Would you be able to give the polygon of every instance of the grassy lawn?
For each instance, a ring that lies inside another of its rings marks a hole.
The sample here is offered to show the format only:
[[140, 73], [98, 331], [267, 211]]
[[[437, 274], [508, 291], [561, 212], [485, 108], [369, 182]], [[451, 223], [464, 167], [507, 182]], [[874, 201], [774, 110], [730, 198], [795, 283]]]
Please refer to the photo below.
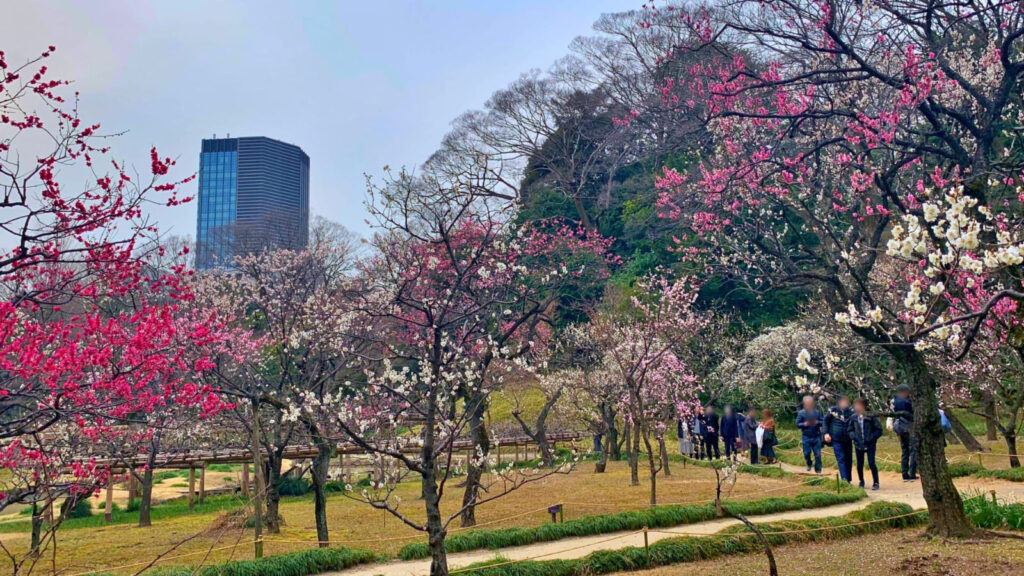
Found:
[[[1024, 576], [1024, 541], [1015, 539], [1001, 539], [983, 540], [966, 543], [924, 539], [920, 530], [904, 530], [829, 542], [824, 544], [802, 544], [778, 547], [774, 551], [780, 574], [816, 574], [834, 576], [897, 575], [920, 576], [970, 576], [981, 575]], [[624, 574], [631, 576], [761, 576], [768, 573], [767, 561], [762, 554], [719, 558], [712, 561], [698, 562]]]
[[[218, 509], [155, 517], [153, 528], [141, 529], [131, 524], [104, 525], [90, 518], [90, 525], [59, 531], [57, 567], [71, 574], [149, 561], [185, 539], [200, 534], [169, 553], [164, 564], [192, 564], [247, 558], [252, 556], [251, 531], [220, 527], [218, 520], [226, 513], [222, 506]], [[593, 464], [585, 462], [571, 474], [550, 477], [481, 507], [477, 514], [480, 527], [493, 528], [537, 525], [550, 521], [545, 507], [558, 503], [565, 505], [565, 519], [647, 507], [648, 487], [641, 468], [641, 486], [629, 487], [629, 470], [624, 462], [613, 462], [606, 474], [593, 474]], [[330, 496], [328, 511], [332, 543], [392, 554], [407, 543], [419, 540], [422, 536], [390, 516], [339, 494]], [[315, 539], [311, 496], [288, 498], [281, 504], [285, 525], [280, 535], [270, 535], [265, 546], [268, 555], [310, 548]], [[674, 463], [673, 477], [659, 477], [659, 504], [694, 503], [712, 498], [715, 485], [714, 473], [709, 469]], [[794, 478], [774, 479], [743, 474], [730, 495], [732, 500], [750, 500], [776, 496], [789, 496], [821, 489], [798, 484]], [[422, 519], [423, 514], [416, 483], [408, 483], [399, 488], [403, 511], [415, 520]], [[3, 545], [24, 552], [28, 543], [28, 531], [0, 534]], [[462, 495], [456, 478], [448, 487], [444, 502], [446, 510], [455, 511]], [[113, 571], [119, 574], [136, 573], [141, 566]], [[222, 500], [208, 502], [208, 506], [219, 505]]]

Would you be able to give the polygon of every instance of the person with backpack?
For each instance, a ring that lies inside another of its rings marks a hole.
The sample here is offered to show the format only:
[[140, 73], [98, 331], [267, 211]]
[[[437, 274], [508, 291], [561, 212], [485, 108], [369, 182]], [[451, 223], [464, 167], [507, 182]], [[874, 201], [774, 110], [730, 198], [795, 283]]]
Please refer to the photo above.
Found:
[[905, 482], [910, 482], [918, 480], [917, 471], [917, 440], [912, 434], [913, 412], [913, 405], [910, 399], [910, 386], [901, 383], [896, 390], [896, 396], [892, 399], [890, 406], [893, 421], [892, 428], [899, 438], [901, 450], [901, 473]]
[[866, 399], [859, 396], [854, 402], [854, 414], [851, 424], [850, 433], [856, 453], [856, 459], [859, 487], [865, 487], [864, 473], [865, 458], [873, 478], [872, 490], [879, 490], [879, 476], [876, 461], [876, 452], [877, 442], [883, 433], [882, 426], [876, 415], [868, 411]]

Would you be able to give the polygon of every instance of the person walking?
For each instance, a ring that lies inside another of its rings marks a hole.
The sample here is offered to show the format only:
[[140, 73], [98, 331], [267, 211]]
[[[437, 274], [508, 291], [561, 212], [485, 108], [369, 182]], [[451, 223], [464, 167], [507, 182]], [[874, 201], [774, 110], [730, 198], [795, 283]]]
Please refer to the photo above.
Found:
[[829, 409], [824, 418], [825, 443], [832, 446], [841, 479], [849, 483], [852, 482], [852, 473], [853, 447], [850, 432], [850, 424], [854, 414], [848, 397], [844, 395], [838, 398], [837, 404]]
[[721, 458], [719, 446], [719, 439], [720, 421], [714, 407], [710, 404], [705, 407], [702, 424], [704, 434], [702, 440], [704, 453], [708, 460], [712, 460], [712, 453], [714, 459], [717, 460]]
[[689, 429], [689, 425], [681, 419], [677, 421], [677, 431], [679, 442], [679, 448], [680, 454], [686, 457], [693, 457], [694, 448]]
[[821, 454], [822, 442], [822, 415], [816, 407], [814, 398], [807, 394], [802, 401], [802, 408], [798, 412], [796, 418], [796, 425], [801, 431], [802, 449], [808, 473], [812, 468], [812, 454], [813, 456], [813, 470], [820, 475], [822, 468]]
[[864, 473], [865, 457], [872, 476], [872, 490], [879, 490], [879, 476], [876, 461], [876, 452], [877, 442], [883, 433], [882, 426], [876, 415], [868, 411], [866, 398], [858, 397], [853, 404], [854, 414], [850, 431], [851, 436], [856, 452], [856, 462], [860, 488], [865, 486]]
[[750, 407], [747, 415], [743, 422], [741, 436], [745, 447], [749, 450], [750, 464], [755, 465], [759, 464], [759, 447], [757, 439], [757, 432], [759, 425], [757, 418], [757, 408]]
[[913, 405], [910, 399], [910, 386], [901, 383], [896, 390], [896, 396], [892, 399], [890, 406], [893, 416], [893, 430], [899, 438], [901, 450], [901, 473], [905, 482], [917, 481], [917, 444], [916, 439], [912, 434], [913, 412]]
[[726, 405], [721, 420], [721, 437], [724, 447], [724, 452], [726, 460], [736, 460], [742, 442], [741, 435], [743, 422], [745, 419], [741, 413], [736, 412], [732, 405]]
[[772, 411], [768, 409], [763, 410], [759, 433], [760, 438], [759, 447], [761, 458], [765, 464], [773, 464], [777, 462], [776, 456], [774, 448], [778, 443], [775, 430], [776, 426]]

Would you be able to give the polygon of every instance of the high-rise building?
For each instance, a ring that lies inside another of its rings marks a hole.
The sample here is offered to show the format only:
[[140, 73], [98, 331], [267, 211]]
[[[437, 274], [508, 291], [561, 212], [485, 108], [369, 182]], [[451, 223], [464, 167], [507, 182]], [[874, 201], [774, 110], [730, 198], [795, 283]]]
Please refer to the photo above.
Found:
[[264, 137], [203, 139], [200, 159], [197, 230], [197, 268], [230, 267], [235, 256], [269, 249], [284, 248], [299, 250], [305, 248], [308, 241], [309, 211], [309, 157], [297, 146]]

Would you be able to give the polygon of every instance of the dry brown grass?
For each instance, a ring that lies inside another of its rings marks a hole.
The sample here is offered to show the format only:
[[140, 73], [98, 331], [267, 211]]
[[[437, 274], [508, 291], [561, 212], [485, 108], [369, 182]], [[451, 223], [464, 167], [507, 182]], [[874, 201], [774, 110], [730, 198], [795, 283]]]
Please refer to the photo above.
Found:
[[[1013, 539], [997, 539], [966, 543], [924, 539], [918, 530], [876, 534], [874, 535], [825, 543], [804, 544], [780, 547], [774, 550], [780, 574], [790, 575], [855, 576], [979, 576], [1024, 576], [1024, 541]], [[744, 555], [623, 574], [625, 576], [762, 576], [768, 573], [767, 562], [763, 555]]]
[[[197, 564], [252, 557], [251, 531], [227, 530], [210, 530], [219, 514], [208, 513], [183, 516], [156, 522], [152, 528], [142, 529], [129, 525], [60, 531], [56, 567], [71, 575], [94, 570], [111, 571], [120, 574], [134, 573], [141, 567], [114, 569], [119, 566], [148, 562], [181, 541], [198, 533], [204, 534], [182, 545], [166, 556], [190, 555], [166, 560], [163, 564]], [[641, 486], [629, 487], [629, 473], [625, 462], [611, 463], [606, 474], [594, 474], [592, 463], [584, 463], [570, 475], [556, 475], [526, 486], [479, 509], [476, 516], [482, 528], [537, 525], [550, 520], [545, 510], [548, 505], [564, 503], [566, 519], [586, 515], [616, 512], [646, 507], [649, 488], [641, 468]], [[332, 544], [368, 549], [383, 553], [393, 553], [407, 543], [423, 537], [390, 515], [340, 495], [331, 495], [328, 505]], [[288, 499], [281, 505], [285, 526], [280, 535], [267, 535], [266, 555], [310, 548], [316, 540], [311, 497]], [[672, 477], [659, 477], [659, 504], [694, 503], [713, 498], [715, 479], [710, 469], [675, 464]], [[759, 499], [769, 496], [792, 496], [815, 488], [805, 487], [792, 478], [776, 480], [742, 474], [730, 498], [737, 500]], [[416, 521], [424, 516], [418, 497], [418, 485], [408, 482], [398, 489], [403, 511]], [[462, 491], [454, 480], [447, 488], [443, 509], [453, 514], [461, 500]], [[23, 551], [28, 542], [27, 535], [2, 534], [0, 538], [5, 546]]]

